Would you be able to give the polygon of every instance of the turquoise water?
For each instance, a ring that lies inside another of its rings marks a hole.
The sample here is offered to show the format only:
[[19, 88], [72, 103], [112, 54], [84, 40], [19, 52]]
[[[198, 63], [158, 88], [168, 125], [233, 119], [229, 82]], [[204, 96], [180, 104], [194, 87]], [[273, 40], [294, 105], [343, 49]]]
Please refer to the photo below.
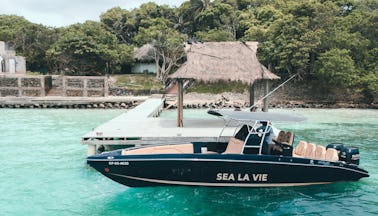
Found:
[[[120, 114], [122, 110], [42, 110], [0, 109], [0, 160], [1, 164], [0, 179], [0, 215], [356, 215], [378, 215], [378, 144], [378, 110], [351, 110], [345, 109], [323, 110], [301, 109], [296, 111], [308, 117], [308, 122], [303, 124], [289, 125], [280, 124], [275, 126], [285, 129], [291, 129], [295, 132], [297, 140], [301, 139], [324, 145], [330, 142], [340, 142], [359, 147], [361, 156], [361, 166], [369, 171], [371, 176], [356, 182], [340, 183], [328, 185], [280, 188], [247, 189], [239, 188], [172, 187], [140, 188], [129, 188], [109, 180], [85, 165], [86, 147], [80, 144], [81, 136], [98, 125]], [[185, 116], [204, 117], [202, 110], [185, 110]], [[175, 118], [175, 111], [163, 113], [164, 117]], [[273, 110], [280, 112], [294, 112], [291, 110]]]

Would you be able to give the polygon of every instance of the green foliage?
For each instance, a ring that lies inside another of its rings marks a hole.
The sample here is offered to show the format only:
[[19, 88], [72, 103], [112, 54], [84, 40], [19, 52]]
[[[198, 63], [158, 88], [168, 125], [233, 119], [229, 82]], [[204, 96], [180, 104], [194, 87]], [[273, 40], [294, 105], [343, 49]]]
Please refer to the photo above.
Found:
[[133, 15], [127, 10], [121, 9], [120, 7], [116, 7], [107, 11], [100, 16], [101, 21], [104, 25], [106, 29], [110, 31], [113, 34], [117, 36], [118, 40], [122, 43], [130, 43], [132, 42], [132, 38], [136, 35], [137, 31], [135, 24], [136, 21], [133, 19]]
[[248, 87], [244, 84], [240, 82], [232, 81], [233, 82], [228, 82], [208, 83], [195, 83], [194, 85], [187, 89], [188, 92], [207, 93], [217, 94], [226, 92], [243, 93], [244, 93], [247, 88]]
[[169, 27], [170, 21], [164, 18], [154, 18], [149, 21], [155, 24], [149, 26], [148, 28], [142, 27], [139, 28], [139, 32], [134, 38], [135, 43], [139, 45], [150, 43], [154, 46], [156, 54], [155, 55], [155, 61], [157, 68], [156, 76], [162, 83], [166, 82], [168, 75], [175, 66], [178, 66], [179, 61], [184, 57], [184, 43], [187, 38], [185, 35]]
[[202, 41], [206, 42], [217, 41], [233, 41], [234, 39], [232, 33], [226, 31], [224, 30], [212, 29], [207, 32], [197, 32], [195, 33], [196, 37]]
[[123, 87], [127, 89], [148, 90], [160, 90], [162, 91], [164, 86], [157, 80], [156, 80], [154, 75], [146, 74], [128, 74], [126, 75], [119, 75], [115, 76], [116, 80], [117, 81], [113, 84], [118, 87]]
[[345, 49], [332, 49], [324, 53], [319, 56], [317, 63], [317, 68], [316, 72], [319, 78], [325, 83], [329, 85], [347, 87], [354, 85], [358, 83], [358, 74], [357, 74], [353, 59], [349, 56], [349, 51]]
[[129, 63], [132, 61], [133, 52], [132, 47], [128, 47], [125, 45], [118, 45], [116, 36], [106, 31], [100, 23], [88, 21], [83, 24], [75, 24], [63, 30], [57, 42], [46, 52], [51, 61], [50, 63], [52, 68], [57, 71], [72, 75], [102, 75], [117, 70], [117, 66]]
[[378, 4], [376, 0], [338, 0], [334, 1], [326, 0], [187, 0], [176, 8], [150, 2], [132, 10], [126, 10], [119, 7], [112, 8], [100, 15], [100, 22], [89, 22], [58, 29], [54, 29], [31, 23], [21, 17], [0, 15], [0, 39], [10, 43], [18, 53], [27, 57], [27, 70], [42, 71], [49, 66], [52, 71], [57, 70], [74, 74], [99, 74], [119, 72], [133, 64], [133, 47], [151, 43], [155, 49], [158, 80], [164, 82], [168, 74], [174, 71], [183, 60], [183, 43], [188, 37], [192, 40], [215, 41], [253, 40], [259, 42], [258, 59], [273, 72], [284, 78], [299, 72], [303, 79], [317, 81], [320, 86], [331, 89], [335, 86], [351, 89], [362, 93], [370, 100], [377, 96], [378, 28]]
[[4, 41], [8, 43], [11, 47], [15, 48], [17, 54], [21, 55], [26, 57], [27, 61], [27, 70], [47, 72], [47, 59], [45, 55], [46, 50], [49, 49], [50, 45], [57, 39], [57, 30], [48, 28], [41, 25], [32, 23], [28, 21], [22, 17], [11, 15], [0, 15], [0, 41]]

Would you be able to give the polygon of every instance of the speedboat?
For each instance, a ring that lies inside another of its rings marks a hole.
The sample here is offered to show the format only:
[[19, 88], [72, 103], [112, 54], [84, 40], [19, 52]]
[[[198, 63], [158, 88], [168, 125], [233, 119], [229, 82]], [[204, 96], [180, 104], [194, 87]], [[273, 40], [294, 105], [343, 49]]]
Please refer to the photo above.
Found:
[[367, 171], [359, 167], [359, 150], [355, 147], [347, 147], [340, 143], [332, 143], [327, 146], [318, 145], [304, 141], [300, 141], [294, 146], [294, 133], [289, 131], [281, 131], [277, 134], [271, 122], [299, 122], [305, 120], [303, 116], [285, 114], [226, 110], [208, 110], [209, 114], [222, 118], [225, 122], [223, 130], [227, 127], [235, 128], [234, 134], [227, 142], [223, 140], [218, 142], [198, 142], [170, 144], [152, 145], [122, 149], [101, 153], [87, 158], [87, 163], [99, 172], [112, 180], [130, 187], [160, 186], [168, 185], [203, 186], [236, 187], [271, 187], [325, 184], [343, 181], [356, 181], [369, 175]]

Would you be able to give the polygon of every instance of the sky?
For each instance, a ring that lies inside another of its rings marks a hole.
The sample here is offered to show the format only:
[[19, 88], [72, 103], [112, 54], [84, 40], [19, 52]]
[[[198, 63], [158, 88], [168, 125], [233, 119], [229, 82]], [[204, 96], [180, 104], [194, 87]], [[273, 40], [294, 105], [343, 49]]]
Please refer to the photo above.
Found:
[[121, 8], [130, 10], [139, 7], [141, 4], [152, 1], [158, 4], [158, 5], [167, 4], [171, 6], [178, 6], [186, 0], [1, 0], [0, 7], [0, 15], [16, 15], [21, 16], [34, 23], [41, 24], [50, 27], [62, 27], [77, 23], [82, 23], [89, 20], [99, 21], [99, 16], [111, 8], [119, 6]]

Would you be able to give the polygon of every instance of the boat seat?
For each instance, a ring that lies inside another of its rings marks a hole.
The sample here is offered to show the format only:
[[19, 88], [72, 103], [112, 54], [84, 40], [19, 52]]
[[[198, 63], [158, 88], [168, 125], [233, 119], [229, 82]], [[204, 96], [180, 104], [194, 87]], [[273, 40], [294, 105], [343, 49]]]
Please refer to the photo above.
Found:
[[304, 156], [304, 157], [309, 158], [315, 159], [315, 157], [316, 145], [312, 143], [307, 143], [307, 147], [306, 152]]
[[325, 158], [325, 160], [335, 162], [339, 160], [338, 153], [336, 149], [332, 148], [328, 148], [326, 151]]
[[323, 146], [319, 145], [316, 146], [315, 155], [315, 159], [321, 160], [325, 160], [326, 150], [327, 149]]
[[233, 137], [231, 138], [230, 138], [229, 142], [225, 151], [223, 154], [241, 154], [243, 150], [244, 143], [245, 142], [241, 140]]
[[121, 153], [123, 155], [134, 155], [153, 154], [193, 154], [194, 150], [193, 149], [193, 144], [189, 143], [191, 144], [180, 144], [170, 145], [154, 146], [141, 148], [133, 149], [127, 150], [129, 149], [123, 149]]
[[284, 144], [288, 145], [292, 145], [294, 138], [294, 133], [289, 131], [285, 132], [287, 131], [280, 131], [277, 138], [274, 140], [275, 142]]
[[307, 142], [303, 141], [299, 141], [299, 142], [294, 150], [293, 155], [295, 157], [304, 157], [306, 153], [307, 149]]

